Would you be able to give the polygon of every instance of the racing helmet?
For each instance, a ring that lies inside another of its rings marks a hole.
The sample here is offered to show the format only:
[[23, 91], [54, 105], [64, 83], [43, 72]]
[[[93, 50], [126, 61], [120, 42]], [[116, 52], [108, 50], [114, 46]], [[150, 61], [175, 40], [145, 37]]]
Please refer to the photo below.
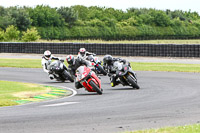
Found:
[[48, 58], [49, 60], [51, 56], [51, 52], [48, 50], [47, 49], [44, 53], [44, 58], [48, 60]]
[[79, 52], [82, 57], [85, 57], [86, 55], [86, 49], [85, 48], [81, 48], [80, 47]]
[[75, 60], [74, 56], [72, 55], [68, 55], [66, 59], [67, 63], [70, 64], [74, 64]]
[[105, 55], [103, 59], [103, 62], [107, 64], [111, 64], [111, 63], [113, 59], [114, 58], [110, 55]]

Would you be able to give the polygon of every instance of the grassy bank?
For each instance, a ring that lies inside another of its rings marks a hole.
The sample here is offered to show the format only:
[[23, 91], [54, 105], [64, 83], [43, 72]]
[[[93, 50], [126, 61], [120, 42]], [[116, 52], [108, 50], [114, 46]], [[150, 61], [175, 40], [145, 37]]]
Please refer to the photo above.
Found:
[[26, 98], [30, 98], [36, 95], [43, 94], [49, 92], [51, 89], [40, 85], [27, 83], [16, 82], [8, 81], [1, 81], [0, 79], [0, 107], [3, 106], [7, 106], [18, 105], [18, 103], [14, 101]]
[[136, 131], [132, 131], [122, 132], [125, 133], [200, 133], [200, 124], [196, 124], [192, 125], [181, 126], [175, 127], [169, 127], [157, 129], [144, 130]]
[[127, 44], [127, 43], [130, 44], [200, 44], [200, 39], [182, 40], [184, 39], [180, 40], [131, 40], [133, 41], [127, 40], [121, 40], [113, 41], [97, 40], [66, 40], [62, 41], [58, 40], [49, 40], [51, 41], [45, 40], [39, 40], [36, 42], [41, 42], [56, 43], [62, 43], [67, 42], [78, 43], [76, 42], [81, 43], [105, 43], [109, 44], [113, 43], [120, 44], [124, 44], [122, 43]]
[[[171, 63], [147, 63], [131, 62], [131, 67], [132, 65], [133, 70], [140, 71], [161, 71], [178, 72], [200, 72], [200, 65], [198, 64], [189, 64]], [[42, 68], [41, 64], [41, 60], [39, 59], [4, 59], [0, 58], [0, 67], [11, 67], [28, 68]], [[66, 65], [66, 62], [65, 63]]]

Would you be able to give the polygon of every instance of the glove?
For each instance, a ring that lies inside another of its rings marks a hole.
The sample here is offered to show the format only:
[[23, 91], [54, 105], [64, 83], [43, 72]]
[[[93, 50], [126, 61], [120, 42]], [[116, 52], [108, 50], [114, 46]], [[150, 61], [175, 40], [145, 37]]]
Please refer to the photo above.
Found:
[[107, 75], [110, 77], [113, 75], [110, 73]]
[[128, 62], [128, 66], [131, 67], [130, 62]]
[[52, 74], [53, 74], [53, 71], [50, 71], [47, 73]]

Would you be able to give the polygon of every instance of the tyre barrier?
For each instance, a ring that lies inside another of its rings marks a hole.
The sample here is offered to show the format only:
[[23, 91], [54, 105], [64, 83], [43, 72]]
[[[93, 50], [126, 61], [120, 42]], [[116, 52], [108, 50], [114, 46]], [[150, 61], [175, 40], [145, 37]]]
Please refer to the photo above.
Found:
[[166, 57], [200, 57], [200, 44], [114, 44], [84, 43], [11, 43], [1, 42], [0, 45], [0, 53], [23, 53], [44, 54], [42, 53], [46, 50], [50, 50], [52, 53], [57, 54], [77, 54], [79, 49], [79, 48], [84, 47], [88, 51], [95, 53], [98, 55], [104, 55], [108, 54], [120, 56], [137, 56]]

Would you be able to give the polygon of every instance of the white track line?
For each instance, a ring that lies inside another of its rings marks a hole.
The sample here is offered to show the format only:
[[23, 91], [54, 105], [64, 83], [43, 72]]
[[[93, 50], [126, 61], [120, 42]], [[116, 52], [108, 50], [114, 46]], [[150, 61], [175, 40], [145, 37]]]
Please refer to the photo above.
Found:
[[[59, 100], [65, 98], [69, 98], [75, 96], [77, 93], [78, 92], [73, 89], [68, 87], [60, 86], [56, 86], [58, 85], [52, 87], [65, 88], [68, 90], [72, 91], [72, 95], [66, 97], [55, 99], [44, 101], [45, 102], [54, 101]], [[64, 102], [60, 103], [53, 104], [41, 105], [44, 107], [48, 107], [59, 106], [73, 104], [78, 103], [80, 102]], [[47, 86], [51, 86], [53, 85], [49, 85]]]
[[57, 106], [61, 106], [66, 105], [80, 103], [78, 102], [65, 102], [63, 103], [51, 104], [47, 105], [43, 105], [43, 106], [48, 107]]

